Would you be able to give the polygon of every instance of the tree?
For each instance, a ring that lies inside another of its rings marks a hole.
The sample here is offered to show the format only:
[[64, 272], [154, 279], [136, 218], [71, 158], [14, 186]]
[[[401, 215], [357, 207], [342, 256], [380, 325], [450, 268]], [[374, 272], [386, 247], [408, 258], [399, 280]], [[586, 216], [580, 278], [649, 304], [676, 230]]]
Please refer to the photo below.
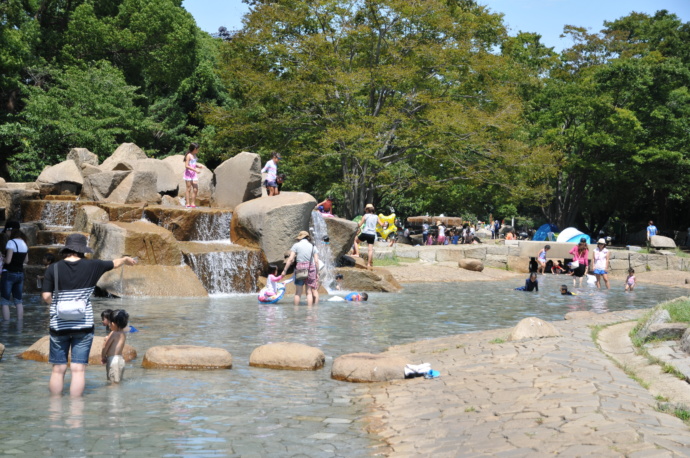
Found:
[[240, 105], [236, 108], [208, 109], [207, 122], [217, 130], [217, 140], [233, 152], [245, 149], [265, 152], [274, 149], [290, 152], [291, 183], [322, 192], [336, 189], [344, 198], [346, 216], [354, 215], [379, 196], [432, 188], [436, 194], [458, 182], [506, 187], [527, 200], [535, 195], [534, 177], [550, 170], [532, 165], [538, 163], [549, 164], [552, 158], [544, 148], [530, 148], [521, 127], [522, 106], [515, 92], [516, 80], [508, 60], [491, 52], [505, 34], [500, 17], [471, 1], [446, 1], [370, 0], [359, 2], [340, 0], [294, 1], [255, 1], [243, 28], [225, 46], [222, 74], [231, 95]]

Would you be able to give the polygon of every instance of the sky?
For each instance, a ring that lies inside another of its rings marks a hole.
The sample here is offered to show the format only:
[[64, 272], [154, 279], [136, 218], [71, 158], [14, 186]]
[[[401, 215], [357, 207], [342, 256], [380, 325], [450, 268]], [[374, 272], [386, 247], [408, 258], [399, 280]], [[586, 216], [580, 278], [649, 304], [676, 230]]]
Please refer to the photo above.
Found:
[[[690, 0], [479, 0], [479, 3], [487, 6], [494, 12], [504, 13], [504, 23], [508, 26], [511, 36], [521, 32], [535, 32], [542, 35], [542, 44], [560, 51], [573, 43], [567, 38], [559, 38], [565, 24], [588, 28], [592, 32], [597, 32], [602, 29], [604, 20], [611, 21], [627, 15], [633, 11], [652, 15], [658, 10], [665, 9], [675, 14], [684, 22], [690, 22]], [[193, 15], [200, 29], [214, 34], [221, 25], [231, 30], [242, 28], [242, 16], [248, 12], [249, 7], [240, 0], [183, 0], [183, 6]]]

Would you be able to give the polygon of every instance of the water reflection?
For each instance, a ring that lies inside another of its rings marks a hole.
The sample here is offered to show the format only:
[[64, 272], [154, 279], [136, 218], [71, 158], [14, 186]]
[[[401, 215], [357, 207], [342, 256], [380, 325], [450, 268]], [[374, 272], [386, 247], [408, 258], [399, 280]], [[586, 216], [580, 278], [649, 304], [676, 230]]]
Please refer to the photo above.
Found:
[[[490, 328], [509, 327], [528, 315], [556, 321], [572, 310], [606, 311], [645, 307], [687, 293], [683, 290], [641, 284], [633, 293], [623, 293], [623, 288], [601, 291], [587, 287], [572, 289], [578, 296], [560, 296], [560, 277], [541, 276], [539, 293], [513, 291], [521, 283], [408, 284], [401, 294], [373, 293], [367, 303], [323, 302], [314, 308], [294, 307], [289, 299], [278, 305], [258, 305], [255, 295], [216, 297], [205, 299], [94, 299], [96, 317], [105, 308], [125, 308], [130, 312], [132, 325], [141, 331], [130, 335], [127, 341], [139, 351], [139, 358], [127, 366], [124, 382], [118, 386], [107, 385], [104, 366], [90, 366], [87, 371], [87, 390], [84, 399], [50, 398], [47, 389], [50, 365], [14, 358], [48, 332], [47, 306], [36, 297], [27, 299], [23, 328], [12, 322], [0, 324], [0, 341], [7, 346], [0, 373], [0, 399], [5, 413], [0, 417], [0, 430], [6, 440], [0, 441], [0, 453], [23, 453], [29, 456], [50, 455], [123, 454], [185, 456], [223, 456], [240, 455], [369, 456], [378, 439], [367, 435], [358, 420], [365, 414], [364, 407], [349, 401], [361, 387], [329, 379], [331, 359], [348, 352], [380, 352], [390, 345]], [[141, 369], [140, 362], [147, 347], [164, 344], [187, 344], [223, 347], [233, 354], [233, 370], [194, 372]], [[322, 348], [327, 357], [326, 369], [313, 372], [274, 371], [247, 367], [249, 355], [256, 346], [279, 341], [293, 341]], [[96, 335], [105, 335], [105, 330], [98, 325]]]

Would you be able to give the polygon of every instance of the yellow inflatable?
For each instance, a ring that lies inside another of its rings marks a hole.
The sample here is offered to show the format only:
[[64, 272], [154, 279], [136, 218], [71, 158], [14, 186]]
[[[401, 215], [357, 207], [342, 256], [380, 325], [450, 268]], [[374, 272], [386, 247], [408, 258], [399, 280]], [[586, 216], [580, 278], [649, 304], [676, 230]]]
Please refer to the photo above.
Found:
[[390, 234], [395, 234], [398, 229], [395, 225], [395, 221], [396, 215], [393, 213], [385, 217], [383, 214], [379, 214], [378, 218], [385, 223], [383, 226], [377, 223], [377, 231], [384, 240], [386, 240]]

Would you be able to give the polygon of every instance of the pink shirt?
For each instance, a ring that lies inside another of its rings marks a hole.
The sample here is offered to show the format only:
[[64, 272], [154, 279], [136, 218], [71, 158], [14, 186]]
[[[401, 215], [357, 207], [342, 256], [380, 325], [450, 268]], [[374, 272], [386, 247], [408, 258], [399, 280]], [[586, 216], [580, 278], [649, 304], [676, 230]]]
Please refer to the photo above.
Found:
[[585, 250], [582, 256], [578, 256], [578, 247], [576, 244], [576, 246], [568, 252], [572, 255], [573, 255], [573, 260], [576, 261], [585, 266], [588, 266], [588, 249], [585, 249]]

